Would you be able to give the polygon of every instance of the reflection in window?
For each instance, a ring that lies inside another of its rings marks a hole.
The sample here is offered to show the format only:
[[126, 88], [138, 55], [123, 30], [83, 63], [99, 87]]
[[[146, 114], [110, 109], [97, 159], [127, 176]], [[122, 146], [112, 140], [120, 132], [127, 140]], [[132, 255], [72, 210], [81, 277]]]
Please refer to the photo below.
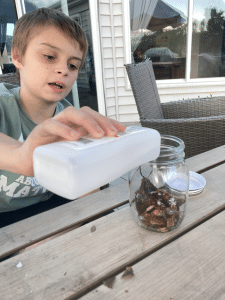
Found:
[[194, 2], [194, 16], [193, 20], [192, 41], [192, 49], [191, 72], [191, 78], [221, 77], [225, 75], [225, 6], [224, 1], [220, 0], [214, 2], [213, 7], [211, 1], [207, 0], [204, 1], [196, 0]]
[[26, 12], [30, 12], [36, 9], [44, 7], [50, 7], [50, 6], [59, 2], [61, 1], [57, 0], [28, 0], [30, 1], [26, 0], [25, 1], [25, 8]]
[[3, 75], [4, 74], [15, 72], [16, 69], [12, 63], [11, 54], [11, 49], [13, 32], [15, 23], [17, 19], [16, 12], [13, 0], [0, 0], [0, 64], [2, 71]]
[[156, 79], [166, 79], [185, 78], [186, 51], [187, 12], [188, 4], [188, 0], [181, 0], [177, 1], [167, 0], [130, 0], [131, 41], [131, 47], [133, 62], [140, 62], [147, 58], [152, 60]]

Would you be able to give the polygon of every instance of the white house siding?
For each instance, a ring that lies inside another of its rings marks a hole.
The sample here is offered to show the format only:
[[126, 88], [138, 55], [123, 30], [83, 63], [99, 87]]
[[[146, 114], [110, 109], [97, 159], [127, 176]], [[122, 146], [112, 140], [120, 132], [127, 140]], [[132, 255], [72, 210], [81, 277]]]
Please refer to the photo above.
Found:
[[101, 39], [102, 55], [103, 75], [107, 116], [111, 118], [116, 119], [121, 122], [134, 122], [139, 121], [136, 105], [133, 96], [132, 91], [126, 89], [125, 74], [125, 70], [124, 66], [125, 62], [124, 47], [125, 49], [124, 38], [123, 9], [122, 0], [99, 0], [99, 19]]
[[[135, 122], [139, 121], [139, 118], [132, 92], [126, 82], [127, 81], [124, 64], [128, 62], [126, 52], [126, 48], [127, 46], [125, 37], [129, 24], [125, 24], [124, 2], [129, 0], [99, 0], [99, 22], [101, 39], [103, 72], [106, 107], [108, 117], [119, 120], [121, 122]], [[157, 82], [161, 102], [167, 102], [169, 101], [200, 97], [225, 95], [225, 82], [218, 80], [203, 79], [201, 82], [190, 82], [188, 83], [181, 80], [177, 83], [173, 82]]]
[[161, 102], [167, 102], [177, 100], [183, 100], [195, 98], [201, 97], [199, 98], [207, 97], [224, 96], [225, 94], [225, 82], [223, 82], [219, 79], [215, 80], [207, 81], [207, 77], [204, 82], [203, 80], [201, 83], [197, 82], [190, 82], [183, 84], [184, 83], [169, 84], [171, 85], [166, 84], [162, 84], [158, 83], [158, 88]]

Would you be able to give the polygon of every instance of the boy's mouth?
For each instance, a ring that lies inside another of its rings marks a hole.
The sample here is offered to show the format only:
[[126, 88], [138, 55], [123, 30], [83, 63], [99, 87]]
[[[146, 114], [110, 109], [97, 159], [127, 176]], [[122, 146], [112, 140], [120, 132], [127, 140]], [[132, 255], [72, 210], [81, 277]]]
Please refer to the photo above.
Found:
[[50, 85], [55, 87], [59, 89], [63, 89], [66, 88], [65, 84], [60, 82], [54, 82], [52, 83], [47, 83]]

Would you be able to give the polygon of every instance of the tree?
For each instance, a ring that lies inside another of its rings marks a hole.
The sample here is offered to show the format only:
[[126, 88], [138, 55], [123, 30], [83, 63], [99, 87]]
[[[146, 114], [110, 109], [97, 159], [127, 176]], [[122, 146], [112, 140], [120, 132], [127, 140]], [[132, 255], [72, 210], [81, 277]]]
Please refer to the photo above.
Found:
[[217, 56], [221, 54], [223, 35], [224, 27], [224, 23], [225, 19], [223, 15], [223, 11], [217, 11], [217, 9], [212, 7], [210, 15], [210, 19], [209, 19], [206, 27], [206, 31], [201, 30], [199, 42], [199, 53], [210, 53]]
[[206, 20], [202, 20], [200, 24], [200, 28], [201, 32], [205, 31], [206, 26], [205, 21]]
[[224, 20], [223, 11], [219, 11], [218, 13], [216, 8], [212, 8], [211, 11], [211, 17], [208, 22], [207, 27], [207, 31], [212, 34], [221, 34], [223, 32], [224, 28]]
[[192, 24], [193, 28], [193, 32], [197, 32], [198, 27], [198, 23], [197, 20], [194, 20]]

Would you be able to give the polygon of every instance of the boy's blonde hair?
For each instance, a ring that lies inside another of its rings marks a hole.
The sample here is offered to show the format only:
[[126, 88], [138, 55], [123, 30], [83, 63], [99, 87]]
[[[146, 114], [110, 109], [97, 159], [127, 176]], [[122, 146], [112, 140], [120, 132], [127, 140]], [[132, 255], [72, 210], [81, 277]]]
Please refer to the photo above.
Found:
[[[20, 18], [16, 23], [13, 35], [12, 49], [18, 49], [20, 54], [21, 59], [24, 56], [29, 42], [36, 33], [35, 29], [41, 28], [45, 26], [53, 26], [61, 30], [65, 34], [71, 38], [77, 41], [83, 54], [82, 61], [80, 66], [80, 70], [84, 62], [88, 49], [88, 44], [86, 36], [83, 30], [79, 24], [74, 20], [63, 13], [59, 11], [53, 9], [45, 8], [41, 8], [28, 13], [27, 13]], [[16, 72], [18, 80], [20, 78], [19, 71], [17, 68]]]

